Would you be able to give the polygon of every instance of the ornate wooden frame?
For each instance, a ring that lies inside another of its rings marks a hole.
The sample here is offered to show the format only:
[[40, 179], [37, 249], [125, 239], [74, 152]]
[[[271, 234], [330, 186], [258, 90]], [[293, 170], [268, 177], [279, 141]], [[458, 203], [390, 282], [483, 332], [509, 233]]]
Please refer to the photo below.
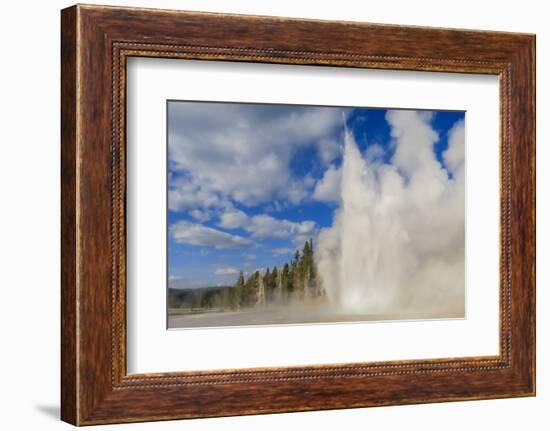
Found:
[[[535, 35], [261, 17], [79, 5], [62, 10], [61, 42], [62, 50], [62, 154], [62, 342], [61, 419], [77, 425], [374, 406], [535, 395]], [[493, 357], [469, 357], [428, 360], [297, 367], [130, 375], [126, 374], [125, 327], [125, 66], [127, 57], [136, 56], [410, 70], [492, 74], [500, 76], [501, 136], [501, 180], [500, 355]]]

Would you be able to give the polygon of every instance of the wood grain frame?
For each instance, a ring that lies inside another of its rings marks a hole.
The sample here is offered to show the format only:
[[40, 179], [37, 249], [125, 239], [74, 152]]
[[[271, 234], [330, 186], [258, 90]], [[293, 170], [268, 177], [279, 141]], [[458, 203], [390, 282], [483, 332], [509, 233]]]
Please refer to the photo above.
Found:
[[[62, 233], [61, 416], [64, 421], [78, 425], [375, 406], [525, 396], [535, 395], [535, 35], [384, 25], [110, 7], [77, 5], [62, 11], [61, 40]], [[125, 189], [125, 137], [126, 59], [131, 56], [388, 69], [491, 74], [500, 76], [501, 217], [500, 228], [500, 352], [498, 356], [257, 369], [127, 375], [126, 368], [125, 329]]]

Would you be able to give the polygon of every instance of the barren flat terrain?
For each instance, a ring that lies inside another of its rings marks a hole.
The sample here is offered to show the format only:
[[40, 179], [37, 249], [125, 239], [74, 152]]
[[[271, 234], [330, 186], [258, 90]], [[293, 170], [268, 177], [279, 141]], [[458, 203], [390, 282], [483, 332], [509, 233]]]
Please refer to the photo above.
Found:
[[240, 326], [249, 326], [269, 324], [273, 325], [290, 324], [323, 323], [376, 321], [391, 320], [414, 320], [450, 318], [463, 318], [463, 315], [454, 315], [450, 313], [434, 315], [408, 313], [394, 314], [354, 314], [317, 307], [258, 307], [239, 311], [229, 311], [219, 312], [215, 311], [186, 313], [173, 309], [169, 310], [168, 323], [168, 329], [211, 327]]

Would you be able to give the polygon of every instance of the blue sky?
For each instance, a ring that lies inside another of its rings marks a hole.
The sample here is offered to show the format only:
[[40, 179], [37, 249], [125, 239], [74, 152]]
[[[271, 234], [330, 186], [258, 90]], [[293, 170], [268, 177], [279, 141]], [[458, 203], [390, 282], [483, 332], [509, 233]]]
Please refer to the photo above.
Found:
[[[395, 146], [385, 109], [256, 104], [168, 101], [168, 261], [169, 286], [179, 288], [233, 284], [240, 270], [246, 273], [290, 261], [294, 249], [302, 246], [305, 240], [316, 237], [320, 229], [331, 226], [335, 211], [339, 205], [339, 174], [342, 161], [343, 135], [344, 127], [342, 113], [365, 159], [370, 163], [391, 164]], [[448, 136], [454, 125], [464, 120], [465, 112], [425, 111], [432, 129], [439, 135], [433, 149], [437, 159], [445, 169], [443, 154], [448, 146]]]

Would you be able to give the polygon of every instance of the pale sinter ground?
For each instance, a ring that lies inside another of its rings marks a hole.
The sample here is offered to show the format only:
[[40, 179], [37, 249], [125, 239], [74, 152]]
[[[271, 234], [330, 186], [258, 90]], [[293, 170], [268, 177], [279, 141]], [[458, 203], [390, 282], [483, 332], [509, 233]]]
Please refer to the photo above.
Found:
[[168, 329], [183, 328], [214, 327], [233, 326], [242, 326], [272, 324], [277, 325], [286, 324], [353, 322], [392, 320], [406, 320], [452, 318], [463, 318], [465, 314], [454, 312], [443, 312], [427, 314], [426, 312], [416, 313], [412, 312], [406, 313], [384, 314], [380, 315], [352, 313], [319, 306], [274, 306], [270, 307], [257, 307], [240, 311], [230, 311], [220, 312], [215, 309], [209, 312], [189, 313], [182, 314], [180, 310], [169, 309], [168, 320]]

